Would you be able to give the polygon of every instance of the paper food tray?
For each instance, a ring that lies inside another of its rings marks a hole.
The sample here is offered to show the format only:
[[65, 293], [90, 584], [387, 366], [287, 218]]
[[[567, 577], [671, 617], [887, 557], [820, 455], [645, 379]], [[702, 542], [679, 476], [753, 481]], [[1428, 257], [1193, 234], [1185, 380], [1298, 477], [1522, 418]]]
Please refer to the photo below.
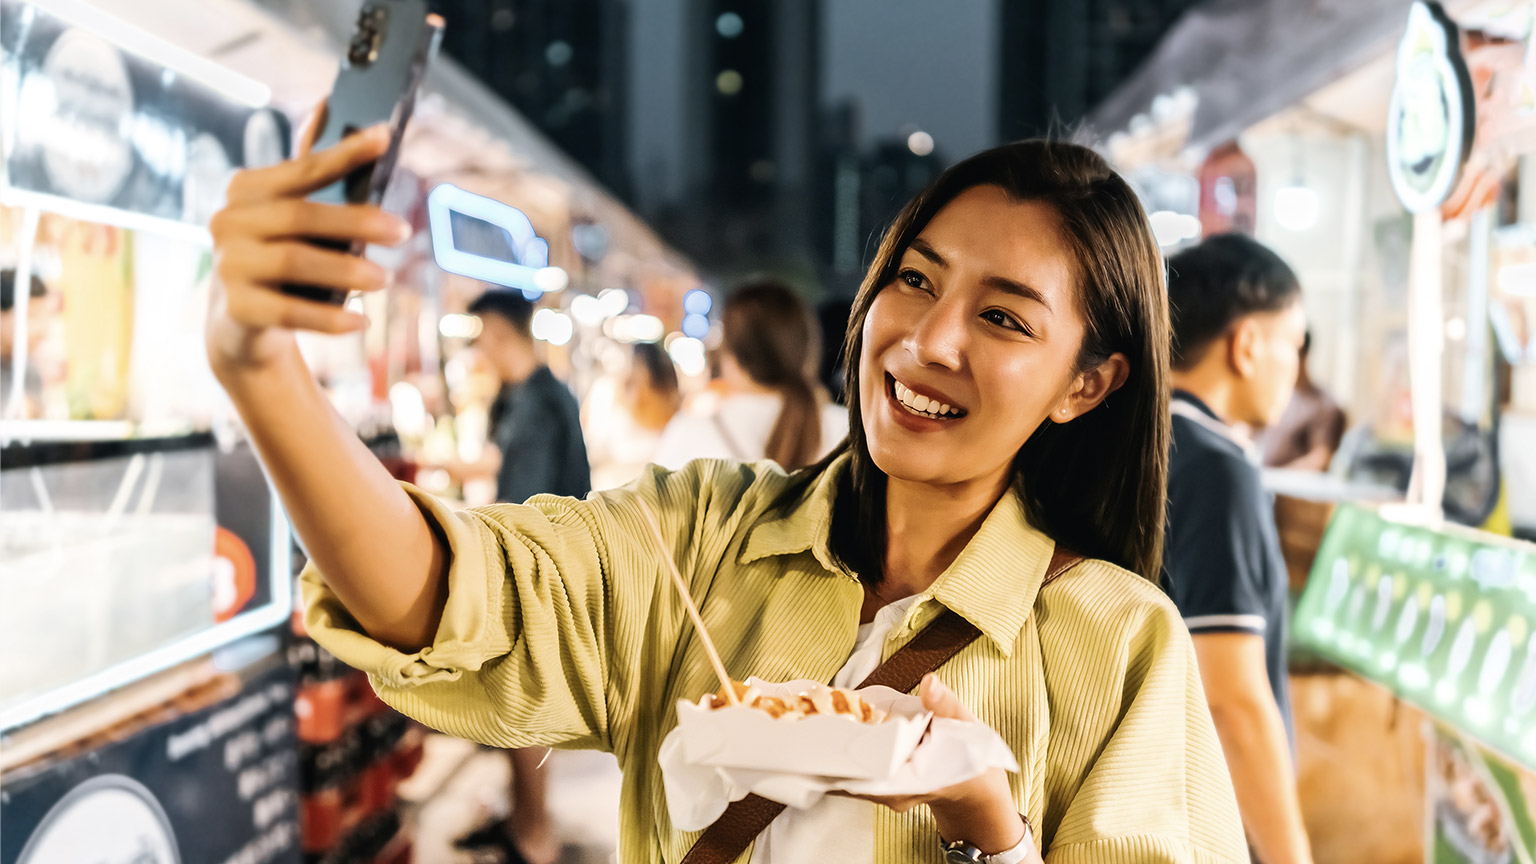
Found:
[[[880, 724], [866, 724], [841, 715], [816, 715], [800, 718], [774, 718], [764, 711], [743, 705], [716, 709], [682, 699], [678, 704], [678, 717], [685, 760], [696, 765], [856, 779], [877, 779], [888, 777], [910, 758], [928, 726], [932, 715], [924, 710], [920, 699], [883, 686], [856, 690], [865, 701], [889, 713], [889, 718]], [[788, 701], [820, 684], [812, 679], [770, 684], [754, 678], [747, 681], [758, 686], [764, 696], [775, 696]]]

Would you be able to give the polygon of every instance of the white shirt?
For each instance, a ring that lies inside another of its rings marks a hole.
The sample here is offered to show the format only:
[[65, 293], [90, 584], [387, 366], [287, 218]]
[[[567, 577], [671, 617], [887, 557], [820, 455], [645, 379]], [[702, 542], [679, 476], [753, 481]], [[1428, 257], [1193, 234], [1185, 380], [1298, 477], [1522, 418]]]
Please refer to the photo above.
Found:
[[[670, 469], [679, 469], [696, 458], [735, 459], [741, 461], [756, 461], [764, 458], [768, 440], [783, 405], [783, 398], [775, 393], [730, 395], [720, 400], [712, 410], [697, 414], [681, 413], [674, 417], [663, 432], [654, 457], [656, 463]], [[829, 453], [848, 433], [848, 418], [846, 409], [833, 403], [821, 407], [821, 445], [817, 458]]]
[[[808, 810], [785, 809], [756, 840], [750, 864], [802, 864], [813, 861], [835, 861], [841, 864], [873, 864], [876, 805], [870, 802], [828, 795]], [[833, 679], [832, 687], [854, 689], [881, 664], [885, 638], [921, 595], [913, 595], [884, 606], [870, 623], [860, 625], [855, 645], [847, 662]]]

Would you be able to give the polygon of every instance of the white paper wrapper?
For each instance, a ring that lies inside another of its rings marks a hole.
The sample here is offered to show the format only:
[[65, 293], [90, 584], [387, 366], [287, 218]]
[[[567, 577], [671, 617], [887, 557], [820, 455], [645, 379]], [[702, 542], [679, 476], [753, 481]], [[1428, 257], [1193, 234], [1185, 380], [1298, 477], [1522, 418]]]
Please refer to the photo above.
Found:
[[[933, 717], [916, 748], [881, 774], [855, 779], [814, 773], [817, 769], [796, 754], [826, 752], [827, 736], [852, 729], [870, 732], [895, 722], [929, 720], [918, 697], [887, 691], [895, 698], [868, 696], [869, 701], [890, 703], [892, 713], [904, 715], [872, 727], [835, 717], [822, 719], [845, 724], [829, 733], [806, 721], [817, 719], [779, 720], [754, 709], [724, 709], [705, 713], [730, 717], [729, 713], [748, 712], [778, 726], [773, 742], [763, 740], [764, 728], [755, 722], [722, 719], [713, 733], [730, 733], [726, 747], [712, 740], [707, 748], [691, 747], [687, 737], [700, 726], [681, 722], [685, 710], [701, 711], [695, 703], [679, 703], [680, 723], [664, 740], [659, 755], [671, 821], [679, 831], [703, 830], [724, 812], [729, 803], [752, 793], [800, 809], [812, 807], [830, 790], [873, 795], [925, 794], [972, 778], [995, 766], [1017, 772], [1016, 758], [999, 735], [984, 724]], [[745, 748], [777, 757], [776, 767], [771, 770], [723, 766], [709, 755], [716, 752], [739, 753]], [[816, 683], [807, 681], [761, 686], [773, 696], [779, 688], [799, 693]], [[868, 758], [879, 760], [883, 752], [875, 749]]]

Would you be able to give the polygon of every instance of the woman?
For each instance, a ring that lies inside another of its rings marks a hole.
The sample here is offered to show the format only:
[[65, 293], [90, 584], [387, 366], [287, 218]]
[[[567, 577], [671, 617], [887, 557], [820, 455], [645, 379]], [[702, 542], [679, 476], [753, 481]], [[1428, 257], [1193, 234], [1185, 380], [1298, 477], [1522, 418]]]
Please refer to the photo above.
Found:
[[[680, 409], [682, 400], [676, 370], [670, 357], [661, 345], [654, 343], [635, 343], [631, 354], [629, 369], [613, 406], [596, 417], [584, 417], [585, 432], [593, 465], [593, 489], [608, 489], [631, 481], [655, 460], [665, 430]], [[589, 411], [594, 396], [589, 394]]]
[[819, 403], [814, 369], [819, 360], [818, 340], [810, 314], [793, 290], [773, 280], [757, 280], [737, 287], [723, 304], [720, 384], [724, 394], [707, 413], [677, 415], [664, 432], [654, 462], [674, 470], [697, 458], [727, 458], [739, 461], [774, 460], [788, 472], [801, 468], [829, 453], [847, 433], [847, 412], [839, 406]]
[[[271, 287], [292, 280], [351, 290], [377, 290], [386, 278], [376, 265], [292, 240], [303, 235], [401, 243], [407, 227], [378, 210], [303, 204], [300, 196], [382, 153], [382, 133], [369, 131], [325, 151], [237, 177], [213, 226], [222, 288], [212, 313], [208, 348], [214, 369], [241, 412], [313, 560], [304, 578], [308, 631], [344, 660], [367, 670], [385, 700], [435, 728], [505, 748], [537, 745], [609, 749], [624, 767], [620, 860], [680, 862], [695, 838], [671, 827], [655, 760], [663, 737], [675, 724], [674, 702], [715, 690], [709, 665], [668, 583], [659, 556], [672, 555], [734, 677], [831, 680], [852, 662], [862, 625], [885, 656], [948, 608], [984, 633], [922, 683], [921, 696], [936, 714], [989, 723], [1014, 750], [1021, 772], [993, 771], [930, 795], [861, 803], [832, 826], [804, 813], [814, 837], [769, 828], [764, 845], [737, 860], [782, 861], [795, 849], [854, 851], [848, 861], [933, 861], [940, 841], [998, 862], [1053, 861], [1246, 862], [1247, 857], [1229, 780], [1204, 702], [1186, 630], [1153, 579], [1159, 567], [1166, 465], [1168, 329], [1159, 252], [1133, 191], [1088, 149], [1033, 141], [988, 150], [952, 168], [907, 206], [888, 232], [859, 295], [849, 332], [850, 442], [830, 459], [792, 476], [770, 465], [701, 460], [676, 473], [655, 469], [622, 490], [459, 512], [392, 482], [325, 402], [293, 345], [292, 327], [340, 333], [363, 326], [352, 312], [295, 301]], [[1057, 540], [1092, 558], [1040, 588]], [[668, 549], [659, 551], [642, 514], [656, 512]]]

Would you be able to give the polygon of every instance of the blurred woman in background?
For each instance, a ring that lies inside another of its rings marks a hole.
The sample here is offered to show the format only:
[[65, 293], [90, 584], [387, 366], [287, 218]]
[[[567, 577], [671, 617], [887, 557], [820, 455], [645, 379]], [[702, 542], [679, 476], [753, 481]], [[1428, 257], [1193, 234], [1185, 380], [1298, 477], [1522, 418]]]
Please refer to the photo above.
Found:
[[724, 395], [700, 414], [678, 414], [666, 428], [655, 455], [655, 463], [675, 469], [696, 458], [718, 458], [751, 461], [770, 458], [789, 472], [813, 463], [832, 450], [848, 434], [847, 410], [829, 402], [816, 379], [820, 356], [818, 329], [808, 309], [791, 288], [772, 279], [757, 279], [736, 287], [722, 307], [723, 340], [719, 384]]
[[638, 343], [633, 346], [628, 374], [623, 381], [612, 408], [603, 411], [604, 422], [589, 422], [587, 432], [589, 447], [592, 452], [594, 489], [614, 488], [630, 481], [655, 459], [662, 434], [681, 407], [682, 400], [676, 368], [664, 348], [656, 343]]

